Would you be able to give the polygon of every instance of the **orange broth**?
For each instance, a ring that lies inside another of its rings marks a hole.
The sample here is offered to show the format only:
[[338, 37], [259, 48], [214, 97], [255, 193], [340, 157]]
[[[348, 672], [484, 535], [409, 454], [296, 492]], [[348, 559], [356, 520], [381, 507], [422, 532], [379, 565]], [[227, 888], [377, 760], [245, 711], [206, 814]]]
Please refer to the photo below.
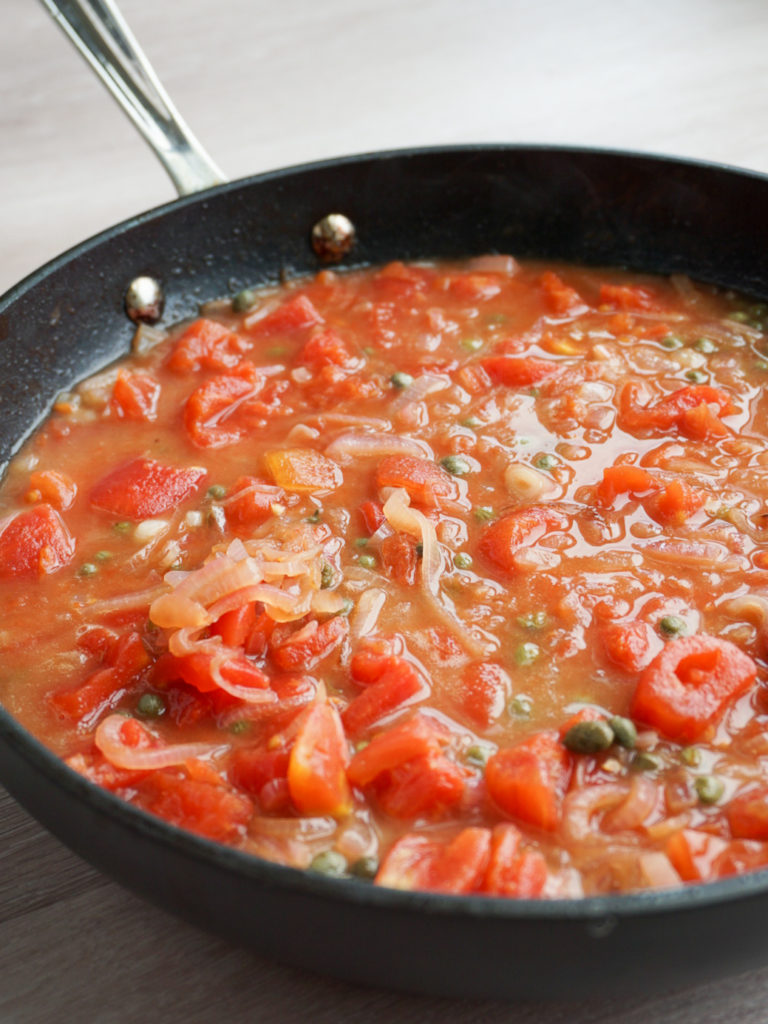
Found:
[[136, 805], [181, 827], [281, 863], [408, 888], [517, 897], [554, 897], [675, 886], [768, 864], [768, 706], [765, 693], [768, 598], [768, 418], [765, 307], [688, 281], [489, 257], [454, 264], [414, 264], [318, 276], [206, 306], [200, 318], [156, 337], [141, 330], [140, 353], [59, 398], [51, 417], [9, 466], [0, 498], [0, 597], [4, 611], [0, 698], [14, 716], [76, 770]]

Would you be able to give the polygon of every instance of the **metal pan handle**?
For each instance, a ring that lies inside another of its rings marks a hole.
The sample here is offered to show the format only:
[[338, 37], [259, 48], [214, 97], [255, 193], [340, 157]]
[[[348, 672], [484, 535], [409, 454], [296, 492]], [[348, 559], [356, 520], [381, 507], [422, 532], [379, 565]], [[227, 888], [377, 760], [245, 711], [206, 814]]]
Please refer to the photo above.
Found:
[[120, 13], [113, 0], [40, 0], [51, 15], [92, 67], [114, 98], [128, 115], [163, 165], [180, 195], [186, 195], [226, 182], [226, 178], [208, 155], [180, 116]]

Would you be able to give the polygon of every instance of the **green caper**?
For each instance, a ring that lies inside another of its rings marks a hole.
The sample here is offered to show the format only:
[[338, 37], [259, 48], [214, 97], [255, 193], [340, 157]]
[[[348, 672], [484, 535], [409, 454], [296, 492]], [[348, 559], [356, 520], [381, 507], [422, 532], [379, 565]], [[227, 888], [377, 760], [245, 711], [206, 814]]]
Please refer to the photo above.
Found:
[[534, 460], [534, 466], [541, 470], [548, 471], [554, 469], [558, 464], [558, 459], [554, 456], [550, 454], [543, 454]]
[[724, 792], [724, 785], [721, 779], [715, 776], [709, 775], [696, 778], [694, 785], [700, 801], [705, 804], [715, 804], [720, 800]]
[[233, 721], [229, 728], [229, 732], [235, 735], [241, 735], [248, 732], [252, 726], [250, 721], [243, 719]]
[[245, 312], [252, 308], [256, 302], [257, 298], [255, 292], [250, 289], [244, 289], [234, 295], [231, 302], [233, 311], [238, 312]]
[[639, 751], [634, 756], [631, 762], [630, 767], [635, 771], [649, 772], [658, 771], [662, 766], [661, 758], [649, 751]]
[[137, 703], [137, 711], [141, 716], [151, 718], [157, 718], [162, 716], [166, 710], [165, 702], [160, 695], [152, 692], [147, 692], [140, 697]]
[[481, 338], [473, 337], [468, 337], [461, 340], [461, 346], [468, 351], [477, 351], [485, 344]]
[[217, 484], [213, 484], [207, 490], [207, 496], [214, 500], [221, 500], [226, 496], [227, 490], [223, 485]]
[[332, 564], [325, 562], [321, 568], [321, 589], [327, 589], [333, 585], [335, 573]]
[[457, 569], [467, 569], [471, 567], [473, 559], [467, 552], [459, 552], [453, 557], [454, 564]]
[[682, 347], [683, 343], [679, 336], [673, 335], [668, 335], [660, 341], [661, 346], [667, 349], [672, 350]]
[[478, 506], [473, 509], [473, 515], [478, 522], [487, 522], [493, 519], [495, 516], [494, 510], [489, 506]]
[[125, 521], [119, 521], [112, 524], [112, 528], [116, 533], [121, 534], [125, 534], [129, 532], [132, 528], [132, 523]]
[[78, 575], [85, 577], [92, 577], [99, 573], [98, 566], [95, 564], [90, 562], [86, 562], [81, 564], [78, 570]]
[[696, 384], [703, 384], [708, 378], [707, 372], [697, 369], [688, 370], [685, 375], [686, 379]]
[[310, 515], [306, 517], [306, 522], [312, 524], [316, 524], [320, 522], [321, 518], [321, 509], [317, 506]]
[[613, 729], [606, 720], [588, 720], [576, 723], [568, 730], [563, 738], [563, 744], [569, 750], [576, 753], [588, 754], [597, 753], [608, 749], [613, 743], [615, 738]]
[[397, 371], [391, 375], [390, 380], [391, 385], [399, 390], [405, 389], [411, 385], [414, 379], [412, 375], [401, 371]]
[[489, 749], [479, 744], [472, 744], [466, 751], [466, 758], [467, 762], [479, 767], [484, 767], [490, 755]]
[[360, 554], [357, 559], [358, 564], [368, 569], [373, 569], [376, 565], [376, 559], [374, 555], [370, 554]]
[[514, 652], [514, 658], [516, 663], [521, 666], [526, 666], [534, 662], [540, 655], [540, 649], [537, 644], [526, 642], [517, 646]]
[[632, 720], [622, 716], [617, 715], [610, 718], [608, 723], [614, 734], [615, 740], [619, 745], [629, 749], [634, 748], [637, 738], [637, 730]]
[[717, 347], [713, 341], [706, 337], [701, 337], [696, 340], [693, 347], [702, 354], [711, 354], [717, 351]]
[[544, 629], [548, 623], [547, 613], [542, 610], [537, 611], [518, 616], [516, 622], [523, 628], [534, 631]]
[[453, 475], [462, 476], [471, 472], [471, 465], [467, 460], [457, 455], [449, 454], [440, 459], [440, 465], [448, 472]]
[[509, 703], [507, 709], [509, 713], [515, 717], [522, 718], [529, 718], [533, 708], [533, 703], [531, 699], [524, 695], [517, 695]]
[[106, 562], [113, 558], [113, 554], [110, 550], [101, 550], [96, 552], [95, 557], [96, 561], [101, 562]]
[[675, 615], [666, 615], [659, 620], [658, 627], [663, 636], [670, 638], [678, 637], [687, 635], [688, 631], [688, 626], [686, 622], [682, 617]]
[[317, 854], [312, 860], [309, 866], [311, 871], [331, 877], [341, 877], [345, 875], [348, 867], [346, 859], [342, 854], [335, 850], [330, 849]]
[[680, 758], [687, 766], [694, 767], [700, 765], [702, 758], [700, 749], [694, 746], [686, 746], [680, 750]]
[[350, 870], [352, 875], [357, 878], [364, 880], [373, 880], [378, 872], [379, 868], [379, 860], [374, 856], [369, 855], [361, 857], [352, 864]]

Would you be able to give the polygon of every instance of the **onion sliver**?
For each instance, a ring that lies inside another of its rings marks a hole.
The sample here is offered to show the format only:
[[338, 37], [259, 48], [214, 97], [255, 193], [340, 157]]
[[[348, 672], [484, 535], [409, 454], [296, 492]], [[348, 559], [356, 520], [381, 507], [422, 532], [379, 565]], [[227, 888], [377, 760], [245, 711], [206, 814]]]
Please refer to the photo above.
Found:
[[411, 438], [379, 432], [354, 431], [345, 433], [336, 438], [325, 450], [325, 454], [343, 463], [362, 457], [373, 457], [382, 458], [389, 455], [409, 455], [433, 459], [435, 455], [428, 444]]
[[127, 745], [122, 738], [121, 730], [128, 720], [124, 715], [112, 714], [101, 721], [95, 732], [94, 739], [95, 744], [108, 761], [116, 767], [128, 770], [152, 770], [182, 764], [191, 759], [205, 757], [218, 750], [220, 746], [202, 743], [187, 743], [164, 746], [137, 748]]

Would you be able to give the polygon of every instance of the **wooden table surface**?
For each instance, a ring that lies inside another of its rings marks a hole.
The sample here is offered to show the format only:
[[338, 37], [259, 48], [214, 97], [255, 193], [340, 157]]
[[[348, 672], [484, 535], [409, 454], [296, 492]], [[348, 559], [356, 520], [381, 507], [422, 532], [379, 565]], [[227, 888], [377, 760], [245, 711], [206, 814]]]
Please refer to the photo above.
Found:
[[[123, 11], [190, 125], [230, 177], [336, 154], [412, 145], [479, 141], [521, 141], [584, 144], [693, 156], [768, 171], [768, 6], [764, 0], [673, 0], [667, 3], [546, 0], [283, 0], [278, 4], [263, 0], [123, 0]], [[580, 1022], [764, 1024], [768, 1017], [768, 969], [683, 992], [626, 1001], [596, 998], [586, 1004], [519, 1005], [422, 998], [358, 988], [274, 964], [194, 929], [133, 897], [70, 854], [0, 791], [0, 1022], [14, 1022], [290, 1022], [387, 1021], [408, 1022]], [[0, 292], [60, 251], [108, 225], [173, 197], [163, 171], [41, 7], [30, 0], [3, 0], [4, 30], [0, 35]]]

